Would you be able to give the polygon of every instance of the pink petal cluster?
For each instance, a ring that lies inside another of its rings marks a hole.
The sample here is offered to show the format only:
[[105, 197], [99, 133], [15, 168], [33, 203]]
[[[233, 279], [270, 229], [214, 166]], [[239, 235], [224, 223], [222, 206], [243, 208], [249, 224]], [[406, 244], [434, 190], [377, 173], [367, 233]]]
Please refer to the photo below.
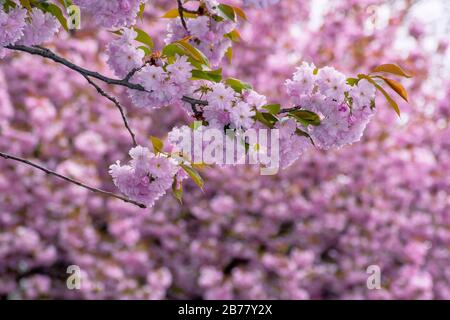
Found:
[[114, 184], [118, 187], [121, 192], [131, 199], [141, 202], [149, 206], [153, 205], [155, 201], [165, 194], [168, 189], [172, 186], [173, 180], [178, 170], [178, 166], [174, 160], [161, 155], [162, 154], [155, 155], [146, 147], [138, 146], [130, 150], [129, 154], [132, 159], [128, 165], [121, 165], [120, 161], [110, 166], [110, 174], [113, 178]]
[[59, 23], [55, 17], [49, 13], [45, 13], [37, 8], [33, 8], [30, 14], [30, 21], [23, 30], [23, 37], [17, 43], [30, 46], [41, 44], [49, 40], [58, 32], [59, 28]]
[[81, 7], [82, 13], [87, 13], [93, 16], [93, 19], [97, 25], [108, 28], [115, 27], [127, 27], [134, 24], [141, 4], [146, 2], [148, 0], [110, 0], [106, 1], [90, 0], [74, 0], [73, 3]]
[[[286, 87], [289, 95], [294, 105], [302, 109], [312, 111], [320, 115], [322, 123], [318, 126], [308, 126], [307, 130], [317, 147], [325, 149], [342, 147], [344, 145], [358, 141], [361, 137], [366, 126], [374, 113], [374, 109], [372, 103], [375, 98], [375, 88], [366, 80], [360, 80], [357, 85], [352, 87], [347, 84], [345, 75], [331, 67], [325, 67], [319, 70], [313, 65], [304, 62], [297, 70], [292, 79], [286, 81]], [[351, 100], [345, 95], [349, 95], [352, 99]]]
[[132, 29], [124, 29], [121, 37], [109, 43], [107, 50], [108, 59], [107, 62], [110, 68], [114, 71], [115, 75], [122, 78], [129, 74], [132, 70], [141, 66], [143, 62], [142, 61], [145, 55], [144, 51], [137, 48], [133, 45], [133, 41], [137, 36], [137, 32]]
[[147, 65], [133, 75], [131, 81], [142, 85], [147, 91], [129, 90], [129, 95], [134, 105], [140, 108], [144, 108], [149, 110], [159, 108], [170, 105], [177, 105], [181, 104], [182, 95], [188, 92], [191, 86], [192, 66], [187, 60], [187, 56], [178, 56], [174, 63], [167, 65], [165, 69], [161, 66]]
[[218, 21], [208, 16], [201, 16], [194, 19], [187, 19], [186, 23], [188, 31], [183, 28], [180, 18], [170, 20], [167, 29], [168, 35], [165, 40], [166, 44], [174, 42], [189, 36], [193, 37], [189, 42], [196, 47], [207, 56], [212, 66], [216, 66], [219, 65], [227, 50], [232, 44], [231, 40], [223, 36], [232, 31], [236, 27], [236, 23], [226, 19], [222, 21]]
[[311, 143], [307, 137], [300, 135], [296, 132], [297, 128], [297, 124], [295, 120], [291, 119], [284, 119], [278, 123], [277, 128], [279, 129], [280, 139], [280, 165], [283, 169], [288, 167], [292, 165], [307, 149], [311, 147]]
[[23, 34], [23, 30], [26, 24], [25, 19], [27, 12], [24, 8], [16, 8], [7, 13], [1, 10], [0, 11], [0, 58], [1, 58], [4, 46], [14, 44], [21, 38]]

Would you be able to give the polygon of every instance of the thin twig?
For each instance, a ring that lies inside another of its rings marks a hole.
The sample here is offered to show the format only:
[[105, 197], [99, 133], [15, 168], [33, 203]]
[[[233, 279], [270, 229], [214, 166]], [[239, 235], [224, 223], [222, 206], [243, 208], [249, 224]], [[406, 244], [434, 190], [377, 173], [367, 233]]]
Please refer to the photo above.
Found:
[[186, 22], [184, 16], [184, 10], [185, 12], [182, 2], [182, 0], [177, 0], [178, 8], [178, 10], [181, 22], [184, 29], [189, 33]]
[[52, 175], [84, 188], [90, 191], [101, 194], [105, 196], [113, 197], [121, 200], [128, 203], [133, 204], [141, 208], [146, 208], [146, 205], [136, 201], [127, 198], [108, 191], [103, 190], [89, 186], [79, 181], [63, 175], [28, 160], [15, 156], [1, 152], [0, 151], [0, 156], [7, 160], [14, 160], [28, 165], [38, 169], [50, 175]]
[[133, 76], [139, 71], [143, 69], [149, 62], [148, 60], [147, 62], [145, 62], [142, 66], [132, 69], [126, 76], [123, 80], [123, 81], [127, 81], [128, 82], [131, 78]]
[[296, 107], [281, 109], [278, 114], [287, 113], [301, 109], [301, 107], [299, 106], [294, 106]]
[[136, 136], [130, 127], [124, 109], [119, 102], [115, 97], [113, 97], [107, 93], [101, 88], [93, 81], [87, 76], [83, 74], [84, 77], [88, 82], [90, 84], [96, 89], [98, 93], [114, 103], [119, 110], [120, 112], [125, 126], [131, 136], [133, 143], [134, 146], [137, 146]]

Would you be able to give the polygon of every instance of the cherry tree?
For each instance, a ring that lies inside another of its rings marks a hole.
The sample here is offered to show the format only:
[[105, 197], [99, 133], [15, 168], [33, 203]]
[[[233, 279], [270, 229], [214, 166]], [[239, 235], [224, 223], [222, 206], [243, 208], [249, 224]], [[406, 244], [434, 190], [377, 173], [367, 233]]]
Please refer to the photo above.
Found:
[[[49, 59], [82, 75], [95, 90], [117, 107], [131, 139], [132, 147], [129, 152], [131, 160], [123, 166], [120, 161], [110, 166], [110, 173], [116, 186], [126, 197], [92, 187], [17, 156], [1, 153], [3, 158], [19, 161], [93, 191], [118, 198], [144, 208], [150, 206], [170, 189], [181, 201], [183, 180], [189, 177], [201, 188], [204, 182], [197, 170], [206, 164], [196, 159], [178, 145], [176, 136], [182, 134], [190, 136], [213, 128], [222, 133], [225, 140], [231, 136], [253, 157], [268, 150], [258, 142], [249, 142], [246, 137], [249, 131], [264, 128], [280, 130], [280, 167], [286, 168], [296, 161], [306, 149], [313, 145], [320, 149], [338, 148], [359, 141], [376, 108], [375, 99], [377, 90], [385, 97], [391, 107], [400, 115], [399, 107], [383, 86], [392, 88], [401, 98], [407, 100], [407, 92], [401, 84], [388, 76], [411, 77], [397, 64], [381, 64], [366, 73], [360, 73], [353, 77], [349, 77], [330, 66], [319, 68], [305, 61], [300, 64], [291, 79], [285, 80], [285, 90], [290, 98], [289, 105], [282, 106], [254, 90], [251, 84], [234, 78], [223, 78], [221, 65], [224, 59], [233, 60], [233, 42], [240, 40], [239, 26], [246, 23], [247, 17], [242, 8], [212, 0], [188, 1], [174, 1], [175, 7], [164, 14], [162, 18], [170, 19], [162, 48], [154, 48], [154, 42], [145, 30], [136, 27], [136, 22], [153, 4], [142, 1], [61, 1], [54, 2], [6, 0], [3, 4], [1, 15], [2, 34], [0, 41], [3, 56], [8, 51], [19, 51]], [[107, 62], [116, 77], [107, 76], [74, 63], [41, 45], [51, 40], [60, 29], [71, 30], [79, 12], [100, 28], [108, 28], [118, 36], [106, 46]], [[158, 109], [162, 112], [169, 112], [175, 108], [182, 108], [195, 122], [171, 129], [166, 147], [160, 138], [151, 137], [153, 150], [139, 144], [127, 118], [126, 111], [118, 99], [101, 88], [98, 82], [126, 88], [133, 105], [148, 111]], [[244, 1], [245, 5], [266, 7], [278, 1]], [[73, 15], [66, 19], [65, 10]], [[261, 166], [269, 166], [263, 162]]]

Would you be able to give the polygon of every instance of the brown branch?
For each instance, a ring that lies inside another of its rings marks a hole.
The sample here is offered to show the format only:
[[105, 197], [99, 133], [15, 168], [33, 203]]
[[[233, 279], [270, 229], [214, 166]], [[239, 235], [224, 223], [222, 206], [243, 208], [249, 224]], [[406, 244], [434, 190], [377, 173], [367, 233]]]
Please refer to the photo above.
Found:
[[184, 12], [185, 10], [182, 3], [182, 0], [177, 0], [178, 7], [178, 11], [183, 28], [189, 33], [186, 22], [184, 16]]
[[[133, 70], [123, 79], [114, 79], [103, 75], [97, 72], [91, 71], [76, 65], [66, 59], [59, 56], [53, 52], [49, 49], [37, 46], [30, 47], [21, 45], [9, 45], [4, 47], [13, 50], [20, 51], [29, 53], [34, 55], [38, 55], [45, 58], [52, 60], [69, 68], [81, 74], [81, 75], [91, 77], [104, 82], [108, 84], [122, 86], [127, 88], [150, 93], [154, 91], [150, 90], [146, 90], [142, 85], [133, 83], [129, 81], [132, 76], [144, 66]], [[182, 101], [192, 104], [193, 102], [197, 105], [201, 105], [205, 106], [208, 105], [208, 101], [195, 99], [187, 96], [183, 96]]]
[[126, 128], [131, 136], [133, 143], [133, 144], [136, 148], [137, 144], [136, 138], [134, 133], [130, 127], [124, 109], [119, 102], [115, 97], [113, 97], [107, 93], [101, 88], [93, 81], [87, 76], [83, 74], [84, 77], [88, 82], [90, 84], [96, 89], [98, 93], [114, 103], [121, 113], [122, 119]]
[[46, 173], [47, 174], [52, 175], [69, 182], [84, 188], [88, 190], [105, 196], [112, 197], [116, 198], [128, 203], [133, 204], [141, 208], [146, 208], [146, 205], [136, 201], [127, 198], [108, 191], [103, 190], [89, 186], [79, 181], [63, 175], [28, 160], [15, 156], [1, 152], [0, 151], [0, 156], [7, 160], [14, 160], [28, 165], [38, 169]]
[[57, 55], [49, 49], [37, 46], [32, 47], [21, 45], [9, 45], [4, 47], [13, 50], [20, 51], [29, 53], [34, 55], [38, 55], [64, 65], [69, 68], [79, 73], [102, 81], [108, 84], [122, 86], [132, 89], [143, 91], [147, 91], [142, 85], [129, 82], [128, 80], [122, 79], [114, 79], [103, 75], [97, 72], [91, 71], [74, 64], [66, 59], [61, 57]]
[[294, 106], [296, 107], [289, 108], [285, 108], [280, 110], [278, 114], [287, 113], [301, 109], [301, 106]]

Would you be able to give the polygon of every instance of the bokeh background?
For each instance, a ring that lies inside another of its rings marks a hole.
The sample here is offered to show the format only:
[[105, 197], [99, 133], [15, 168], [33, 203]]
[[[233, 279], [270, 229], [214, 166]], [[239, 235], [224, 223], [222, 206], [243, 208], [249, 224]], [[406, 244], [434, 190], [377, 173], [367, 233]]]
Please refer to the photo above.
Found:
[[[232, 167], [209, 169], [201, 172], [207, 182], [203, 193], [190, 183], [185, 188], [185, 198], [182, 206], [170, 194], [160, 200], [154, 208], [143, 210], [117, 200], [98, 196], [18, 163], [0, 160], [0, 299], [268, 299], [450, 299], [450, 94], [449, 69], [450, 0], [282, 0], [267, 10], [246, 8], [250, 21], [240, 26], [243, 41], [236, 45], [233, 63], [224, 62], [224, 73], [250, 82], [274, 102], [287, 103], [283, 84], [302, 60], [314, 62], [319, 67], [330, 65], [350, 75], [367, 72], [381, 63], [397, 63], [416, 76], [403, 82], [408, 87], [410, 102], [401, 105], [403, 115], [398, 119], [381, 98], [377, 103], [378, 111], [360, 143], [333, 151], [310, 150], [290, 168], [275, 176], [263, 177], [252, 167]], [[0, 150], [40, 162], [53, 169], [96, 186], [115, 191], [107, 172], [109, 165], [119, 159], [126, 160], [130, 144], [117, 109], [92, 89], [79, 75], [56, 64], [22, 53], [13, 53], [0, 61]], [[90, 27], [89, 17], [82, 17], [83, 30], [71, 35], [60, 32], [59, 39], [47, 46], [84, 67], [111, 74], [106, 66], [105, 46], [113, 36], [109, 31]], [[125, 104], [140, 144], [149, 145], [149, 135], [163, 136], [174, 124], [185, 124], [188, 119], [182, 110], [166, 108], [151, 113], [133, 108], [122, 89], [106, 88]], [[175, 7], [175, 0], [151, 0], [139, 27], [153, 35], [158, 48], [162, 47], [167, 21], [158, 18], [168, 9]], [[69, 265], [78, 265], [82, 271], [81, 290], [69, 290], [66, 285]], [[370, 290], [366, 285], [369, 265], [380, 266], [382, 289]]]

